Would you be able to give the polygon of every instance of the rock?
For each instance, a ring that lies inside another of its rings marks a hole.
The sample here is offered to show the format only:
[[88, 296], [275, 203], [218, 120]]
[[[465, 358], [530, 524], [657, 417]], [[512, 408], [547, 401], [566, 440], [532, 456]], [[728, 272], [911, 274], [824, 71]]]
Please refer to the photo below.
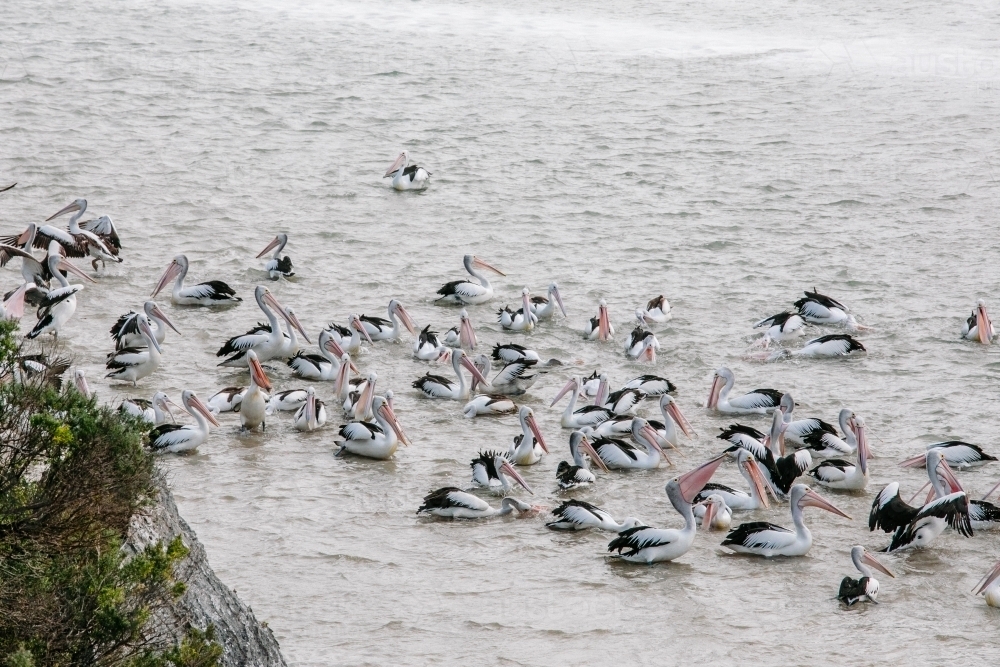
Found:
[[169, 637], [171, 645], [182, 641], [190, 625], [203, 630], [209, 625], [214, 625], [216, 641], [224, 648], [219, 664], [225, 667], [266, 667], [286, 665], [272, 631], [254, 617], [252, 610], [238, 598], [235, 593], [219, 580], [209, 565], [205, 550], [190, 527], [179, 514], [164, 477], [158, 473], [159, 495], [155, 503], [144, 512], [133, 517], [124, 549], [132, 555], [157, 542], [168, 543], [179, 534], [190, 553], [175, 568], [176, 577], [187, 584], [187, 590], [171, 607], [155, 614], [151, 623], [157, 623], [156, 634]]

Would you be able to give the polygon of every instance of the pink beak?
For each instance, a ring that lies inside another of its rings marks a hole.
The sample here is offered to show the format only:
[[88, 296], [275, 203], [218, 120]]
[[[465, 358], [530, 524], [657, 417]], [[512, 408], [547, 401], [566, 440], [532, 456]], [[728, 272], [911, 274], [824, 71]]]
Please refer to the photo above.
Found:
[[609, 469], [595, 450], [587, 437], [583, 437], [580, 441], [580, 445], [584, 450], [593, 462], [605, 472], [609, 472]]
[[531, 432], [542, 448], [547, 454], [549, 451], [535, 419], [534, 414], [529, 414], [525, 420]]
[[251, 375], [256, 385], [265, 391], [270, 392], [272, 388], [271, 384], [260, 362], [254, 357], [248, 359]]
[[709, 409], [716, 409], [718, 405], [719, 397], [721, 390], [724, 385], [724, 379], [715, 374], [706, 406]]
[[16, 290], [4, 304], [9, 319], [19, 319], [24, 315], [25, 297], [27, 291], [35, 287], [34, 283], [24, 283]]
[[703, 529], [710, 532], [712, 524], [717, 513], [717, 505], [715, 502], [707, 501], [704, 503], [706, 510], [702, 522]]
[[756, 460], [751, 456], [746, 459], [744, 466], [757, 493], [765, 509], [769, 508], [768, 492], [775, 496], [774, 491], [770, 484], [764, 479], [763, 474]]
[[350, 370], [356, 373], [360, 372], [358, 369], [353, 363], [349, 356], [333, 338], [328, 338], [325, 343], [326, 349], [339, 358], [343, 360], [346, 356], [346, 360], [344, 363], [349, 366]]
[[978, 338], [981, 343], [986, 344], [991, 343], [991, 335], [992, 325], [986, 311], [985, 306], [977, 306], [977, 320]]
[[976, 595], [983, 594], [1000, 576], [1000, 562], [998, 562], [980, 581], [972, 591]]
[[645, 343], [644, 356], [645, 360], [650, 363], [655, 363], [656, 358], [656, 354], [655, 349], [651, 341], [651, 339], [647, 339], [647, 342]]
[[168, 284], [175, 279], [180, 274], [181, 268], [179, 264], [175, 261], [172, 261], [163, 274], [151, 293], [150, 298], [154, 297]]
[[468, 351], [471, 351], [475, 349], [478, 341], [472, 324], [468, 316], [463, 314], [460, 323], [460, 344], [462, 348]]
[[350, 325], [355, 329], [359, 331], [370, 344], [373, 344], [373, 340], [371, 339], [369, 334], [360, 319], [360, 318], [353, 314], [351, 317]]
[[724, 454], [716, 457], [689, 472], [684, 474], [677, 478], [681, 493], [685, 500], [690, 503], [711, 479], [718, 468], [726, 457]]
[[557, 394], [551, 402], [550, 407], [553, 407], [561, 398], [572, 390], [576, 390], [579, 391], [580, 382], [579, 378], [571, 378]]
[[482, 374], [479, 370], [467, 356], [463, 355], [460, 363], [470, 372], [475, 379], [485, 385], [489, 384], [487, 379]]
[[400, 441], [407, 446], [411, 445], [411, 443], [400, 425], [392, 407], [388, 401], [380, 407], [380, 413], [386, 420], [388, 422]]
[[686, 418], [681, 412], [676, 402], [670, 401], [667, 406], [666, 409], [672, 419], [680, 428], [685, 435], [690, 438], [696, 435], [688, 420]]
[[810, 506], [819, 508], [851, 520], [851, 517], [842, 511], [830, 502], [811, 489], [808, 489], [805, 494], [799, 502], [800, 506]]
[[599, 307], [599, 312], [598, 316], [599, 324], [599, 332], [598, 336], [599, 340], [604, 341], [610, 340], [610, 323], [606, 305], [602, 303]]
[[255, 257], [259, 259], [275, 248], [281, 243], [281, 239], [278, 237], [276, 237]]
[[200, 398], [195, 395], [191, 395], [190, 402], [191, 406], [215, 426], [219, 426], [221, 425], [215, 416], [201, 400]]
[[155, 316], [163, 321], [173, 330], [179, 335], [183, 335], [181, 333], [163, 312], [158, 305], [154, 305], [151, 310], [151, 311]]
[[501, 472], [511, 477], [531, 494], [534, 495], [533, 491], [523, 478], [509, 461], [504, 460], [501, 464]]

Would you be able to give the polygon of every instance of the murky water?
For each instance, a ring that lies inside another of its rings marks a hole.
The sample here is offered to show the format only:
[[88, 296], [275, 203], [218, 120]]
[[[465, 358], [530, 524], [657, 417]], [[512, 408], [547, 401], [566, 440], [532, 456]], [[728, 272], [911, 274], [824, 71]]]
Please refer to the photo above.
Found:
[[[152, 7], [105, 0], [50, 4], [24, 0], [4, 6], [0, 43], [0, 180], [20, 184], [0, 199], [4, 231], [17, 231], [81, 196], [119, 224], [126, 260], [86, 288], [60, 346], [87, 371], [102, 400], [190, 388], [205, 396], [246, 376], [215, 367], [217, 346], [261, 319], [250, 296], [265, 275], [254, 255], [279, 231], [288, 231], [297, 277], [270, 286], [312, 332], [352, 311], [381, 314], [392, 296], [441, 331], [457, 323], [458, 311], [431, 303], [438, 285], [462, 276], [461, 256], [474, 251], [507, 272], [492, 303], [470, 309], [484, 345], [512, 339], [620, 383], [646, 370], [620, 353], [633, 308], [663, 292], [676, 314], [658, 333], [663, 348], [655, 370], [679, 385], [678, 400], [701, 436], [685, 444], [673, 470], [608, 475], [575, 496], [662, 527], [680, 525], [662, 490], [665, 480], [719, 452], [718, 428], [730, 422], [702, 410], [714, 367], [731, 365], [740, 390], [767, 385], [795, 394], [799, 414], [833, 419], [844, 405], [864, 416], [875, 437], [872, 487], [864, 495], [829, 494], [855, 520], [809, 511], [815, 542], [809, 557], [768, 562], [726, 554], [719, 535], [700, 533], [691, 552], [674, 564], [637, 568], [604, 558], [607, 534], [552, 535], [539, 517], [449, 524], [414, 518], [423, 494], [443, 485], [468, 485], [469, 461], [479, 448], [504, 446], [518, 430], [515, 418], [466, 420], [455, 403], [422, 400], [409, 385], [429, 367], [411, 359], [409, 344], [378, 344], [358, 361], [395, 392], [397, 412], [414, 443], [387, 463], [332, 457], [334, 426], [303, 436], [281, 417], [262, 435], [239, 436], [232, 414], [196, 455], [164, 458], [181, 510], [206, 544], [214, 567], [274, 630], [292, 664], [740, 664], [752, 653], [762, 662], [971, 664], [993, 657], [1000, 615], [968, 592], [1000, 552], [998, 536], [945, 534], [927, 552], [887, 558], [900, 577], [883, 580], [879, 606], [845, 612], [833, 598], [855, 543], [880, 548], [888, 538], [867, 533], [865, 520], [874, 490], [895, 479], [910, 493], [926, 478], [895, 463], [936, 439], [963, 438], [1000, 453], [995, 442], [998, 350], [958, 341], [958, 328], [979, 296], [999, 310], [996, 220], [1000, 70], [996, 14], [990, 3], [836, 2], [569, 3], [395, 2], [162, 2]], [[134, 390], [101, 382], [108, 329], [119, 314], [142, 303], [171, 256], [187, 252], [195, 279], [226, 279], [248, 300], [235, 309], [217, 312], [169, 307], [184, 337], [168, 336], [163, 367]], [[863, 336], [869, 355], [844, 362], [750, 363], [742, 360], [753, 320], [778, 312], [813, 285], [847, 302], [875, 330]], [[527, 286], [540, 292], [554, 278], [561, 284], [570, 315], [525, 336], [500, 333], [492, 313]], [[527, 396], [556, 452], [524, 473], [544, 505], [558, 505], [553, 470], [569, 453], [557, 410], [546, 406], [567, 375], [556, 372]], [[434, 174], [425, 193], [396, 193], [379, 177], [402, 147]], [[583, 342], [578, 331], [605, 297], [620, 333], [614, 345]], [[996, 465], [960, 476], [970, 491], [983, 493], [1000, 473]], [[742, 518], [790, 523], [786, 507]], [[302, 386], [282, 368], [271, 373], [279, 388]], [[718, 479], [740, 479], [728, 465]]]

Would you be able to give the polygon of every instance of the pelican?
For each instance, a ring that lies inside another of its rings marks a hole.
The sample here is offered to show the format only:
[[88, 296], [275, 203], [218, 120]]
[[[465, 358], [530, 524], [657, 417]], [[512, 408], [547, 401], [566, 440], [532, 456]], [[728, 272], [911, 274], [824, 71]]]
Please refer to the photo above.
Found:
[[391, 183], [393, 188], [398, 191], [409, 190], [419, 190], [427, 187], [431, 173], [416, 164], [410, 165], [407, 151], [403, 151], [385, 173], [383, 178], [392, 177]]
[[557, 306], [565, 318], [567, 315], [558, 286], [556, 282], [552, 282], [549, 286], [547, 292], [547, 296], [535, 296], [531, 297], [531, 311], [536, 317], [538, 321], [551, 319], [554, 314]]
[[[847, 442], [839, 437], [836, 428], [817, 417], [791, 421], [791, 415], [793, 404], [790, 394], [785, 394], [782, 398], [781, 403], [787, 425], [784, 432], [784, 441], [798, 447], [808, 448], [813, 455], [822, 457], [845, 456], [853, 453], [856, 447]], [[850, 439], [851, 433], [849, 426], [849, 421], [854, 414], [852, 410], [844, 408], [840, 412], [838, 418], [841, 430]]]
[[417, 339], [414, 343], [413, 350], [413, 356], [419, 360], [430, 361], [438, 360], [451, 353], [441, 342], [437, 332], [430, 329], [431, 325], [427, 325], [419, 334]]
[[[869, 531], [880, 529], [887, 533], [892, 532], [910, 523], [919, 511], [921, 507], [914, 507], [903, 501], [899, 496], [899, 483], [893, 482], [884, 487], [874, 499], [869, 517]], [[933, 487], [927, 498], [927, 502], [947, 495], [953, 490], [961, 487], [940, 451], [934, 450], [928, 454], [928, 465], [927, 472], [929, 481], [915, 496], [928, 486]]]
[[[579, 392], [581, 398], [594, 398], [601, 387], [601, 377], [606, 377], [606, 375], [599, 370], [596, 370], [589, 376], [582, 378], [582, 385]], [[626, 387], [629, 388], [636, 388], [634, 387]]]
[[512, 363], [522, 361], [541, 361], [537, 352], [516, 343], [511, 342], [504, 344], [496, 343], [491, 353], [492, 359], [504, 363]]
[[7, 321], [17, 321], [24, 315], [25, 303], [25, 298], [29, 290], [34, 289], [35, 285], [29, 282], [23, 284], [12, 292], [3, 302], [0, 306], [0, 320]]
[[373, 341], [369, 335], [367, 330], [363, 325], [360, 318], [355, 314], [351, 314], [348, 318], [348, 327], [344, 327], [332, 322], [327, 329], [333, 334], [335, 339], [343, 350], [351, 354], [356, 354], [361, 348], [361, 339], [362, 335], [368, 342], [373, 344]]
[[207, 402], [209, 409], [215, 414], [234, 411], [238, 410], [243, 399], [249, 387], [227, 387], [214, 394]]
[[815, 291], [804, 291], [805, 296], [794, 303], [794, 307], [798, 309], [799, 314], [810, 324], [842, 325], [849, 330], [860, 330], [869, 328], [859, 324], [854, 315], [849, 313], [849, 309], [837, 300], [819, 293]]
[[387, 309], [389, 320], [381, 318], [363, 315], [359, 316], [361, 323], [368, 335], [369, 341], [376, 341], [387, 340], [398, 341], [400, 337], [399, 321], [402, 321], [403, 325], [412, 336], [417, 332], [412, 319], [407, 311], [395, 298], [389, 302]]
[[273, 250], [273, 255], [265, 264], [264, 270], [267, 271], [271, 280], [277, 280], [281, 277], [289, 278], [295, 275], [292, 264], [291, 258], [287, 255], [282, 258], [281, 253], [285, 247], [288, 241], [288, 236], [284, 233], [280, 233], [255, 257], [258, 259], [264, 256], [269, 252]]
[[710, 495], [719, 495], [731, 510], [751, 510], [768, 509], [770, 505], [767, 495], [768, 492], [775, 493], [766, 480], [759, 463], [747, 450], [740, 449], [735, 452], [737, 468], [748, 484], [749, 492], [742, 491], [719, 483], [709, 482], [695, 498], [696, 503], [706, 501]]
[[[37, 312], [38, 320], [30, 332], [25, 337], [31, 339], [36, 338], [44, 333], [50, 333], [57, 338], [59, 331], [75, 313], [77, 303], [76, 293], [83, 289], [83, 285], [70, 285], [59, 269], [64, 267], [77, 275], [84, 275], [68, 262], [63, 261], [63, 247], [54, 239], [49, 245], [49, 252], [47, 261], [52, 275], [59, 283], [60, 287], [48, 291], [43, 297]], [[88, 277], [90, 281], [95, 282]]]
[[[536, 361], [527, 361], [513, 362], [506, 365], [494, 376], [492, 380], [484, 383], [479, 390], [498, 395], [522, 395], [528, 391], [541, 376], [562, 365], [557, 359], [552, 359], [541, 365]], [[484, 370], [480, 369], [481, 373], [485, 374]], [[484, 359], [486, 355], [481, 355]]]
[[[86, 199], [79, 198], [45, 220], [48, 222], [66, 213], [77, 212], [70, 219], [67, 232], [54, 227], [46, 225], [39, 229], [35, 242], [36, 247], [43, 248], [47, 246], [51, 240], [55, 240], [61, 244], [68, 255], [77, 257], [90, 256], [95, 270], [98, 262], [111, 261], [120, 264], [123, 260], [119, 256], [120, 241], [117, 248], [113, 245], [109, 246], [95, 233], [82, 229], [79, 224], [79, 220], [83, 215], [87, 207]], [[117, 240], [117, 233], [113, 235]]]
[[698, 503], [693, 505], [693, 511], [698, 524], [708, 530], [730, 530], [732, 519], [732, 512], [721, 495], [716, 493], [711, 493]]
[[629, 358], [650, 363], [655, 363], [656, 359], [656, 350], [659, 349], [659, 344], [653, 332], [637, 327], [631, 332], [629, 340], [625, 343], [625, 354]]
[[809, 469], [812, 464], [811, 456], [807, 450], [801, 450], [783, 457], [776, 457], [768, 445], [777, 448], [783, 423], [780, 412], [775, 412], [770, 432], [767, 437], [752, 427], [738, 424], [731, 425], [720, 433], [717, 437], [733, 444], [726, 452], [732, 452], [738, 448], [745, 449], [753, 455], [761, 465], [765, 475], [774, 491], [787, 494], [795, 480]]
[[[59, 358], [52, 358], [43, 353], [17, 355], [14, 359], [15, 363], [12, 369], [15, 381], [22, 383], [33, 382], [43, 386], [48, 386], [58, 391], [62, 389], [62, 376], [71, 365], [69, 359]], [[76, 375], [83, 377], [83, 370], [77, 370]]]
[[691, 501], [710, 479], [724, 457], [719, 456], [683, 475], [667, 482], [665, 489], [667, 496], [675, 510], [684, 518], [685, 524], [682, 529], [657, 529], [646, 526], [638, 526], [621, 532], [608, 546], [608, 552], [616, 552], [613, 557], [631, 562], [651, 564], [655, 562], [670, 561], [684, 555], [692, 546], [697, 528]]
[[809, 475], [816, 479], [817, 483], [828, 488], [841, 490], [860, 491], [864, 490], [867, 486], [869, 479], [867, 463], [870, 453], [867, 444], [864, 420], [859, 416], [855, 415], [849, 425], [857, 442], [857, 462], [853, 463], [840, 459], [829, 459], [822, 462], [810, 471]]
[[804, 335], [806, 323], [801, 315], [785, 311], [761, 320], [754, 324], [754, 328], [766, 327], [765, 331], [759, 342], [766, 347], [772, 342], [783, 342]]
[[[117, 256], [122, 248], [122, 245], [116, 229], [112, 220], [109, 215], [103, 215], [98, 218], [79, 223], [80, 228], [97, 236], [112, 253]], [[106, 257], [100, 256], [100, 253], [91, 252], [92, 259], [91, 263], [96, 272], [98, 268], [97, 263], [101, 262], [102, 266], [106, 266]], [[116, 261], [120, 262], [122, 261], [119, 257]]]
[[572, 391], [569, 403], [562, 416], [561, 423], [563, 428], [577, 429], [586, 426], [594, 426], [611, 418], [615, 414], [606, 408], [594, 405], [587, 405], [577, 410], [576, 403], [583, 386], [580, 376], [575, 376], [563, 387], [551, 402], [550, 407], [554, 406], [563, 396]]
[[607, 511], [586, 502], [569, 498], [551, 512], [557, 519], [546, 523], [546, 527], [554, 530], [573, 531], [579, 531], [593, 529], [604, 530], [618, 533], [642, 525], [639, 519], [632, 517], [627, 517], [618, 523]]
[[671, 318], [670, 305], [663, 295], [659, 295], [649, 301], [644, 308], [637, 309], [636, 313], [641, 322], [648, 325], [665, 322]]
[[433, 492], [424, 497], [422, 505], [417, 509], [417, 514], [428, 514], [444, 518], [459, 519], [476, 519], [507, 515], [516, 510], [522, 514], [533, 512], [534, 508], [529, 504], [512, 497], [503, 498], [500, 509], [492, 507], [485, 501], [471, 494], [455, 487], [444, 487]]
[[848, 356], [855, 352], [863, 352], [867, 351], [863, 344], [847, 334], [829, 334], [807, 341], [802, 348], [797, 350], [781, 349], [774, 352], [767, 357], [767, 361], [775, 361], [779, 359], [794, 357], [817, 358], [831, 358]]
[[481, 487], [485, 487], [500, 495], [507, 495], [512, 492], [513, 487], [508, 476], [513, 478], [526, 489], [531, 490], [516, 471], [512, 463], [504, 453], [494, 451], [481, 452], [471, 463], [473, 484]]
[[649, 420], [650, 425], [656, 433], [662, 446], [668, 445], [676, 448], [680, 442], [677, 433], [677, 426], [689, 438], [694, 435], [692, 427], [672, 397], [664, 393], [660, 398], [659, 405], [663, 421]]
[[530, 293], [527, 287], [522, 290], [522, 308], [515, 312], [506, 306], [498, 311], [498, 322], [503, 329], [507, 330], [525, 332], [533, 330], [538, 320], [537, 316], [532, 313], [530, 306]]
[[[374, 396], [372, 406], [375, 422], [353, 421], [342, 426], [339, 431], [341, 439], [336, 456], [341, 456], [348, 453], [375, 459], [387, 459], [393, 456], [400, 441], [405, 445], [411, 444], [398, 421], [390, 402], [382, 396]], [[515, 473], [513, 477], [518, 478]]]
[[991, 321], [987, 313], [984, 300], [979, 300], [976, 307], [970, 316], [963, 325], [961, 333], [962, 337], [967, 340], [976, 340], [981, 343], [986, 344], [990, 344], [995, 336], [995, 331]]
[[467, 280], [452, 281], [442, 286], [437, 292], [440, 296], [437, 302], [470, 305], [477, 305], [489, 301], [493, 296], [493, 288], [485, 276], [476, 270], [477, 268], [489, 270], [501, 276], [507, 275], [483, 260], [471, 254], [464, 256], [463, 261], [467, 272], [479, 281], [478, 283]]
[[245, 365], [248, 351], [253, 350], [260, 361], [266, 361], [279, 357], [283, 349], [285, 336], [278, 324], [278, 318], [274, 311], [275, 309], [289, 325], [295, 327], [309, 343], [310, 342], [305, 330], [294, 315], [282, 306], [266, 287], [258, 286], [255, 291], [255, 300], [268, 319], [269, 331], [253, 329], [248, 333], [230, 338], [216, 353], [216, 357], [227, 357], [217, 365], [229, 367], [241, 367]]
[[324, 403], [315, 397], [315, 391], [313, 387], [307, 388], [307, 397], [306, 401], [295, 414], [293, 418], [293, 424], [296, 429], [300, 431], [312, 431], [324, 426], [327, 420], [327, 416]]
[[900, 462], [902, 467], [921, 467], [926, 465], [930, 451], [938, 450], [949, 466], [956, 469], [975, 468], [998, 460], [997, 458], [984, 452], [980, 446], [960, 441], [947, 441], [928, 444], [926, 452]]
[[193, 391], [186, 390], [182, 391], [182, 403], [187, 412], [193, 416], [197, 423], [193, 425], [164, 424], [153, 429], [149, 434], [149, 441], [150, 447], [154, 452], [161, 453], [166, 452], [175, 453], [193, 450], [206, 441], [208, 437], [211, 425], [221, 426], [215, 416]]
[[569, 444], [573, 464], [561, 460], [557, 468], [556, 474], [559, 487], [564, 490], [569, 490], [585, 484], [593, 484], [596, 480], [594, 475], [589, 469], [588, 458], [604, 471], [609, 470], [592, 446], [584, 433], [577, 429], [571, 434]]
[[[130, 312], [121, 316], [111, 328], [110, 333], [117, 349], [128, 347], [137, 347], [145, 345], [144, 339], [138, 327], [139, 314], [131, 310]], [[163, 343], [166, 335], [166, 330], [168, 326], [181, 336], [179, 331], [153, 300], [144, 302], [143, 312], [151, 325], [155, 340], [159, 343]]]
[[624, 388], [614, 392], [608, 393], [608, 384], [607, 375], [601, 374], [601, 382], [595, 400], [595, 404], [600, 405], [607, 408], [617, 415], [625, 415], [633, 413], [638, 404], [647, 397], [640, 390], [634, 389]]
[[867, 601], [878, 604], [876, 600], [879, 590], [879, 583], [874, 577], [871, 567], [893, 578], [896, 576], [862, 546], [854, 546], [851, 551], [852, 562], [863, 577], [855, 580], [846, 575], [841, 582], [837, 597], [842, 602], [849, 607], [860, 601]]
[[188, 271], [189, 263], [185, 255], [179, 254], [170, 263], [151, 293], [150, 298], [154, 298], [171, 280], [175, 280], [172, 292], [171, 301], [176, 305], [212, 306], [231, 305], [242, 301], [231, 287], [224, 282], [215, 280], [201, 283], [185, 288], [183, 284]]
[[143, 420], [154, 426], [166, 423], [169, 418], [172, 422], [174, 418], [170, 407], [172, 403], [165, 392], [157, 392], [151, 400], [127, 398], [123, 400], [119, 407], [120, 412]]
[[639, 447], [620, 440], [605, 438], [597, 438], [591, 443], [594, 449], [609, 469], [654, 469], [660, 466], [661, 457], [666, 458], [665, 454], [660, 446], [655, 432], [645, 419], [635, 418], [632, 422], [632, 437]]
[[475, 331], [470, 318], [466, 309], [463, 308], [460, 313], [460, 323], [458, 327], [454, 327], [448, 330], [444, 337], [444, 344], [449, 347], [454, 348], [459, 347], [468, 352], [474, 351], [478, 343]]
[[591, 318], [588, 322], [584, 329], [584, 338], [591, 340], [609, 341], [614, 334], [614, 329], [609, 319], [606, 301], [602, 299], [599, 303], [599, 308], [597, 317]]
[[518, 417], [522, 432], [519, 436], [515, 437], [508, 458], [514, 463], [521, 466], [534, 465], [549, 451], [541, 433], [531, 408], [527, 406], [522, 406], [519, 411]]
[[161, 359], [161, 349], [159, 344], [156, 340], [147, 318], [143, 316], [138, 321], [138, 327], [146, 343], [146, 348], [127, 347], [107, 355], [106, 368], [110, 371], [105, 377], [131, 383], [135, 386], [137, 381], [151, 375], [159, 366]]
[[[77, 369], [74, 374], [74, 386], [76, 390], [86, 398], [90, 399], [92, 395], [86, 379], [85, 372], [81, 369]], [[56, 388], [61, 390], [61, 386]]]
[[477, 416], [509, 414], [518, 410], [514, 401], [506, 396], [491, 394], [484, 394], [473, 397], [463, 408], [464, 417], [473, 418]]
[[644, 374], [632, 379], [624, 384], [622, 388], [628, 390], [633, 389], [637, 390], [645, 397], [654, 397], [675, 392], [677, 388], [672, 382], [665, 378], [648, 374]]
[[[286, 362], [296, 376], [303, 379], [319, 381], [326, 381], [335, 379], [341, 365], [341, 359], [346, 353], [335, 340], [333, 334], [328, 330], [322, 330], [318, 338], [318, 346], [319, 354], [307, 354], [300, 352]], [[290, 328], [290, 332], [295, 330]]]
[[783, 556], [793, 557], [806, 555], [812, 545], [812, 534], [804, 523], [803, 510], [807, 507], [816, 507], [849, 519], [850, 517], [804, 484], [796, 484], [790, 488], [789, 496], [792, 516], [795, 529], [791, 530], [768, 522], [759, 521], [744, 523], [729, 532], [721, 545], [735, 552], [766, 557]]
[[993, 567], [980, 581], [972, 591], [974, 595], [978, 595], [983, 594], [988, 606], [993, 607], [1000, 607], [1000, 583], [997, 582], [1000, 577], [1000, 561], [993, 566]]
[[[296, 334], [295, 327], [287, 320], [284, 322], [286, 331], [283, 332], [282, 345], [280, 351], [275, 358], [287, 360], [296, 355], [300, 349]], [[297, 318], [291, 306], [285, 309], [290, 318], [297, 321]]]
[[428, 398], [442, 398], [456, 400], [467, 400], [470, 395], [470, 387], [461, 371], [462, 365], [472, 374], [473, 378], [484, 384], [489, 384], [486, 379], [470, 360], [463, 350], [457, 348], [451, 356], [453, 369], [457, 379], [457, 383], [444, 377], [428, 373], [424, 376], [413, 382], [412, 386], [420, 391]]
[[614, 415], [609, 419], [602, 422], [592, 429], [594, 435], [606, 438], [620, 438], [631, 433], [632, 422], [634, 418], [632, 415]]
[[767, 414], [771, 412], [778, 406], [781, 399], [782, 393], [773, 389], [756, 389], [742, 396], [732, 399], [728, 398], [735, 381], [735, 376], [729, 368], [721, 367], [715, 372], [707, 404], [708, 409], [731, 414]]
[[271, 384], [262, 367], [254, 350], [250, 348], [245, 355], [245, 362], [248, 366], [250, 373], [250, 384], [240, 403], [240, 411], [241, 431], [252, 430], [260, 426], [262, 430], [266, 429], [265, 420], [269, 403], [265, 393], [271, 391]]
[[[21, 275], [24, 283], [33, 283], [36, 289], [42, 292], [50, 285], [52, 275], [47, 261], [43, 262], [38, 261], [32, 252], [32, 247], [36, 236], [37, 226], [33, 223], [29, 223], [25, 231], [20, 236], [4, 240], [13, 242], [6, 245], [0, 244], [0, 267], [4, 266], [15, 257], [19, 257], [21, 261]], [[59, 268], [63, 270], [73, 270], [75, 274], [83, 276], [83, 273], [68, 261], [64, 261]], [[64, 256], [64, 251], [59, 256]], [[34, 303], [34, 298], [29, 300]]]
[[270, 415], [277, 411], [297, 411], [308, 401], [308, 389], [291, 389], [274, 393], [267, 402], [266, 414]]

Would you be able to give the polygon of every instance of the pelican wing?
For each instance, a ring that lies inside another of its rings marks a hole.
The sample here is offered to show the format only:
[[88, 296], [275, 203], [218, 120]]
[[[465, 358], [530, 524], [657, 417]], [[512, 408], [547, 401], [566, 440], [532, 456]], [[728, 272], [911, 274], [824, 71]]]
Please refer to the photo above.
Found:
[[552, 514], [557, 517], [562, 521], [567, 521], [579, 525], [591, 525], [596, 522], [599, 523], [610, 517], [606, 512], [595, 506], [584, 501], [571, 499], [564, 502], [552, 511]]
[[808, 347], [814, 345], [822, 346], [822, 353], [829, 356], [846, 355], [854, 351], [866, 351], [866, 348], [858, 341], [851, 336], [846, 334], [829, 334], [808, 341], [804, 347]]
[[98, 236], [112, 252], [115, 256], [122, 247], [119, 236], [113, 223], [109, 216], [102, 216], [99, 218], [90, 220], [79, 223], [81, 229], [88, 231]]
[[918, 509], [904, 502], [899, 496], [899, 483], [893, 482], [882, 489], [874, 499], [869, 517], [869, 528], [871, 532], [881, 528], [886, 534], [910, 523], [917, 514]]
[[187, 298], [218, 300], [243, 300], [237, 297], [235, 291], [225, 282], [213, 280], [186, 287], [179, 292], [181, 296]]
[[350, 422], [340, 427], [339, 433], [345, 440], [354, 441], [359, 441], [372, 440], [378, 435], [384, 434], [381, 427], [376, 424], [365, 422]]
[[747, 409], [770, 408], [777, 407], [780, 403], [782, 392], [773, 389], [765, 388], [758, 388], [742, 396], [729, 399], [730, 404], [737, 409]]
[[669, 545], [676, 539], [677, 531], [667, 531], [646, 526], [638, 526], [622, 532], [608, 544], [608, 552], [618, 551], [617, 556], [634, 556], [644, 549], [654, 547]]
[[809, 474], [816, 479], [828, 483], [841, 482], [852, 472], [856, 465], [850, 462], [838, 459], [831, 459], [822, 462], [810, 471]]
[[127, 347], [108, 355], [106, 365], [106, 369], [122, 369], [140, 365], [149, 361], [149, 350], [145, 348], [137, 348]]
[[526, 374], [533, 369], [537, 362], [533, 360], [522, 360], [507, 364], [493, 379], [492, 384], [496, 386], [500, 386], [512, 384], [517, 381], [528, 380], [533, 379], [533, 375]]
[[749, 549], [775, 550], [786, 546], [795, 541], [795, 533], [787, 528], [768, 522], [760, 521], [744, 523], [729, 532], [723, 542], [722, 546], [736, 545]]
[[193, 434], [192, 428], [187, 425], [165, 424], [152, 429], [149, 433], [149, 444], [152, 449], [158, 450], [181, 444], [190, 440]]
[[437, 509], [465, 508], [477, 511], [487, 511], [490, 507], [484, 500], [455, 487], [444, 487], [425, 496], [423, 503], [416, 513], [427, 512]]

